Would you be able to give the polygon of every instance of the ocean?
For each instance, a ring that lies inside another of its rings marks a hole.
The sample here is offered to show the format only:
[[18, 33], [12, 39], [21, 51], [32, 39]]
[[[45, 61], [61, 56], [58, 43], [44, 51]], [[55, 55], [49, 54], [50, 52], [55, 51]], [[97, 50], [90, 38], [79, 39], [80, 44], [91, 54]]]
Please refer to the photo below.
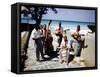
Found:
[[[74, 21], [70, 21], [56, 20], [52, 20], [51, 25], [50, 23], [50, 28], [53, 32], [59, 25], [59, 22], [61, 22], [61, 25], [65, 31], [66, 29], [75, 30], [76, 30], [78, 24], [79, 25], [80, 25], [81, 30], [85, 31], [87, 31], [85, 32], [90, 31], [88, 27], [86, 26], [89, 25], [95, 25], [95, 23], [89, 22], [82, 22]], [[21, 23], [26, 23], [33, 24], [37, 23], [33, 20], [29, 19], [30, 20], [23, 19], [22, 18]], [[45, 23], [47, 26], [50, 20], [45, 20], [45, 19], [41, 21], [41, 25], [44, 25]]]

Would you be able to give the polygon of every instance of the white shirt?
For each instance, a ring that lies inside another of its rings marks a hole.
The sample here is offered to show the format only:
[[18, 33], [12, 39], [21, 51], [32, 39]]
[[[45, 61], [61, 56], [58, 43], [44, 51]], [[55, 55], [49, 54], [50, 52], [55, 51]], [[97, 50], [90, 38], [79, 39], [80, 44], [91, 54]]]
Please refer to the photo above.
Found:
[[32, 38], [36, 38], [35, 39], [42, 37], [41, 32], [39, 29], [38, 31], [34, 29], [32, 32]]

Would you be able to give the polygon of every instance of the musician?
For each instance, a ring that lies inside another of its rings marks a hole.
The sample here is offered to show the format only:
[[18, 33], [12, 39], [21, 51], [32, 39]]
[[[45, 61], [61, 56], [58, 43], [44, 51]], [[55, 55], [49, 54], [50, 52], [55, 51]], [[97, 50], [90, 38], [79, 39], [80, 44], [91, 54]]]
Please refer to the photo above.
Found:
[[59, 61], [60, 59], [60, 63], [64, 63], [68, 64], [68, 59], [69, 55], [68, 48], [68, 41], [67, 36], [64, 36], [61, 43], [60, 48], [59, 54], [60, 52], [59, 56], [60, 55]]
[[[82, 38], [80, 32], [80, 25], [78, 25], [76, 30], [77, 31], [73, 33], [72, 36], [73, 38], [70, 42], [71, 48], [73, 48], [72, 44], [75, 43], [76, 43], [76, 47], [77, 46], [75, 50], [74, 48], [75, 52], [76, 57], [77, 56], [81, 56], [81, 52], [83, 47], [86, 47], [84, 46], [85, 38]], [[86, 46], [87, 48], [87, 45]]]
[[40, 54], [41, 56], [44, 61], [45, 57], [44, 59], [43, 48], [42, 38], [43, 36], [39, 26], [36, 26], [34, 30], [33, 29], [33, 33], [32, 37], [34, 41], [35, 39], [36, 49], [36, 56], [38, 63], [40, 60]]
[[59, 24], [59, 28], [57, 29], [56, 30], [56, 35], [59, 36], [58, 42], [59, 44], [58, 46], [59, 48], [62, 40], [63, 34], [63, 29], [61, 25], [61, 21]]

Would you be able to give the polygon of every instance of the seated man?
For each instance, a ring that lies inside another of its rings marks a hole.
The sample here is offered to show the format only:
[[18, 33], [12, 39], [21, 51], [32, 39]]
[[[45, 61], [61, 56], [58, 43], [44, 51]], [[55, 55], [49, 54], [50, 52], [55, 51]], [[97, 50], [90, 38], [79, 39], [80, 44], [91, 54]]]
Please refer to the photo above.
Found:
[[67, 45], [68, 43], [67, 36], [64, 36], [60, 46], [59, 48], [60, 48], [59, 54], [60, 56], [60, 61], [61, 63], [65, 63], [68, 64], [68, 56], [69, 54]]

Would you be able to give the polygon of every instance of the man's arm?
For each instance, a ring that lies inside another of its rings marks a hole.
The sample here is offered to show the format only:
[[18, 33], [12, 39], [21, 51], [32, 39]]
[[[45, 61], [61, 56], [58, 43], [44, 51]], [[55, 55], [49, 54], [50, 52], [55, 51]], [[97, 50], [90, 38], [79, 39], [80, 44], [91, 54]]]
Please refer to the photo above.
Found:
[[32, 37], [33, 40], [36, 40], [37, 39], [36, 36], [35, 32], [33, 32]]
[[33, 40], [36, 40], [43, 37], [43, 35], [37, 36], [38, 35], [34, 35]]

